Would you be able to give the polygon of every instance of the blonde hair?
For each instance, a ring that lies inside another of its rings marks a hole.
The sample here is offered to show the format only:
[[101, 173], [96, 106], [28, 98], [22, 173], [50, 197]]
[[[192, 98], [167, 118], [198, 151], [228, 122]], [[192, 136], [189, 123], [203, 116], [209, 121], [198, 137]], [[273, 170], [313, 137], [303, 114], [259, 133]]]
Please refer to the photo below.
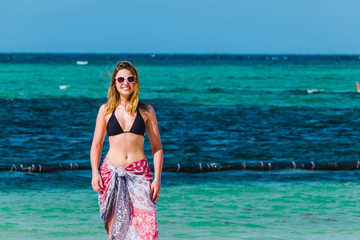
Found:
[[120, 94], [117, 89], [116, 86], [116, 81], [115, 77], [120, 70], [125, 69], [129, 70], [134, 77], [135, 77], [134, 90], [130, 96], [129, 103], [130, 107], [126, 110], [131, 114], [135, 113], [139, 103], [139, 77], [137, 69], [130, 62], [124, 61], [118, 64], [115, 69], [113, 74], [109, 76], [111, 76], [112, 77], [110, 86], [108, 92], [108, 98], [106, 104], [106, 114], [112, 113], [121, 102]]

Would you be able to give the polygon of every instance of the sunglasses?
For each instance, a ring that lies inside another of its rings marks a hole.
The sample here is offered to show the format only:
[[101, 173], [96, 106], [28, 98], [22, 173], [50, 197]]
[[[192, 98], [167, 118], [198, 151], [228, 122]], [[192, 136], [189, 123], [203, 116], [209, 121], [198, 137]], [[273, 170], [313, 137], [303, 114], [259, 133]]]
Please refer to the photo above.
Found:
[[135, 79], [133, 76], [128, 76], [130, 77], [117, 77], [115, 78], [118, 83], [120, 84], [124, 82], [125, 80], [126, 79], [128, 83], [134, 83]]

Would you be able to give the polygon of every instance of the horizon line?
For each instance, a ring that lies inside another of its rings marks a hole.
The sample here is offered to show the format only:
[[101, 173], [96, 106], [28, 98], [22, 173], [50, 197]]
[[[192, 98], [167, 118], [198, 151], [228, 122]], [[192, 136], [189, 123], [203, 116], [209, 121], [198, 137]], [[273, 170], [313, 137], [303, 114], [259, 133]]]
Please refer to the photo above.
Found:
[[111, 53], [107, 52], [0, 52], [0, 54], [65, 54], [63, 55], [70, 54], [77, 54], [82, 55], [80, 54], [97, 55], [344, 55], [352, 56], [355, 55], [360, 55], [360, 53], [179, 53], [157, 52], [159, 53], [153, 52], [115, 52]]

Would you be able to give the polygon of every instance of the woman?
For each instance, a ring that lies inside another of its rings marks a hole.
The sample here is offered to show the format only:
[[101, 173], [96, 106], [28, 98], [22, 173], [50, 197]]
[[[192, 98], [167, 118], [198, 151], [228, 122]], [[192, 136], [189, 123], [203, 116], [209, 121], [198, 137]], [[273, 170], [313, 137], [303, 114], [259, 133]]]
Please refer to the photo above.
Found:
[[[107, 102], [100, 107], [97, 117], [95, 130], [90, 154], [92, 170], [92, 188], [99, 193], [100, 214], [103, 220], [110, 239], [158, 239], [158, 226], [156, 216], [156, 202], [160, 195], [160, 187], [163, 158], [162, 146], [155, 113], [152, 106], [139, 102], [139, 78], [137, 69], [129, 62], [124, 61], [118, 64], [113, 73]], [[154, 162], [154, 182], [144, 151], [144, 138], [146, 130], [151, 144]], [[109, 137], [109, 150], [99, 170], [102, 148], [106, 132]]]

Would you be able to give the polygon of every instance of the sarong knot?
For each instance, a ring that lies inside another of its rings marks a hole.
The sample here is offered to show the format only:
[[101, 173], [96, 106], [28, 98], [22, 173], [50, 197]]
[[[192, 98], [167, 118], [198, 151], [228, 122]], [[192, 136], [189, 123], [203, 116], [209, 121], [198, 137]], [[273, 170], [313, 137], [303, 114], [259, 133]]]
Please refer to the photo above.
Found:
[[126, 172], [125, 168], [123, 167], [117, 167], [119, 168], [115, 168], [115, 172], [120, 176], [122, 177], [125, 176]]
[[126, 171], [124, 167], [121, 166], [117, 167], [114, 166], [110, 160], [109, 162], [109, 166], [108, 166], [110, 171], [111, 171], [122, 177], [124, 177], [127, 171]]

